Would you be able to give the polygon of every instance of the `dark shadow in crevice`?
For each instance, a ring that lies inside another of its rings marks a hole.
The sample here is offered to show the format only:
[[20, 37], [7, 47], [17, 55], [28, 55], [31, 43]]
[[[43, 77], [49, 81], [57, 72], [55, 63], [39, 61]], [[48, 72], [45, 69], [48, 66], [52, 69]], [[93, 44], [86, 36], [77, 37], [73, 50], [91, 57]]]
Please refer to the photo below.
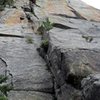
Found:
[[[52, 13], [52, 15], [63, 17], [67, 18], [80, 19], [79, 17], [75, 16], [76, 17], [65, 15], [67, 14], [58, 14]], [[82, 17], [82, 19], [83, 19], [83, 18]]]
[[66, 81], [66, 82], [75, 88], [79, 90], [81, 90], [81, 82], [84, 77], [78, 76], [76, 76], [71, 74], [69, 75], [68, 76], [68, 77]]
[[24, 36], [16, 35], [8, 34], [4, 34], [0, 33], [0, 37], [13, 37], [20, 38], [24, 38]]
[[58, 23], [53, 23], [53, 27], [64, 29], [75, 29], [77, 28], [73, 28], [69, 26]]

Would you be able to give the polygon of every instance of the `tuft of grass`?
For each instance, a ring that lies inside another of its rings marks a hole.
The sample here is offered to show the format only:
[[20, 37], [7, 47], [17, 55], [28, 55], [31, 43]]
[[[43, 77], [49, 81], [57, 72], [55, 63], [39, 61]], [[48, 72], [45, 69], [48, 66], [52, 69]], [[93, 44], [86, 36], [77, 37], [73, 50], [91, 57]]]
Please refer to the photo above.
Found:
[[53, 23], [50, 22], [49, 18], [46, 18], [45, 21], [43, 21], [41, 25], [38, 29], [39, 30], [37, 30], [39, 34], [44, 34], [45, 33], [53, 28]]
[[44, 20], [43, 22], [43, 26], [46, 31], [48, 31], [52, 29], [53, 28], [53, 24], [50, 22], [49, 18], [46, 18], [45, 22]]
[[9, 78], [7, 76], [1, 75], [0, 76], [0, 84], [1, 84], [7, 80]]
[[33, 40], [31, 36], [27, 36], [26, 38], [26, 42], [29, 44], [33, 44]]
[[43, 34], [45, 33], [45, 30], [42, 24], [37, 30], [38, 34], [42, 35]]
[[82, 39], [83, 37], [86, 41], [87, 42], [92, 42], [93, 41], [93, 37], [92, 36], [88, 36], [82, 35]]
[[0, 100], [8, 100], [7, 97], [7, 93], [14, 88], [8, 84], [4, 84], [2, 83], [6, 83], [6, 82], [8, 78], [7, 76], [1, 75], [0, 76]]
[[46, 53], [47, 53], [49, 45], [49, 43], [48, 39], [44, 39], [46, 40], [43, 40], [40, 47], [43, 48]]
[[3, 96], [0, 96], [0, 100], [8, 100], [7, 97]]
[[4, 9], [8, 4], [9, 8], [11, 6], [13, 6], [14, 2], [14, 0], [0, 0], [0, 11], [4, 10]]
[[11, 91], [13, 88], [14, 87], [8, 85], [8, 84], [6, 85], [1, 85], [0, 87], [0, 91], [6, 96], [7, 96], [7, 92]]

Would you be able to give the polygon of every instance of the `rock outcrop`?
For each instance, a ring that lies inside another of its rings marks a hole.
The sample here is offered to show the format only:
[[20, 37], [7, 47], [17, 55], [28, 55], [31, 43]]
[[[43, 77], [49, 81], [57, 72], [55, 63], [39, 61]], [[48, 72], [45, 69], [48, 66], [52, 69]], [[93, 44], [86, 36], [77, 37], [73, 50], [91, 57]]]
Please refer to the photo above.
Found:
[[[0, 14], [0, 70], [0, 74], [4, 74], [5, 70], [8, 70], [12, 76], [13, 90], [8, 93], [8, 100], [57, 100], [95, 100], [99, 100], [99, 79], [100, 74], [95, 74], [100, 72], [100, 32], [100, 11], [87, 5], [79, 0], [37, 0], [37, 3], [40, 7], [35, 6], [34, 10], [35, 14], [34, 15], [30, 12], [29, 1], [27, 0], [16, 0], [13, 8], [5, 8]], [[38, 30], [44, 35], [35, 34], [40, 27], [43, 21], [48, 18], [51, 25], [49, 30]], [[41, 59], [40, 55], [43, 57]]]
[[[40, 54], [45, 60], [54, 77], [55, 83], [55, 91], [57, 99], [58, 100], [81, 100], [82, 96], [81, 91], [82, 91], [81, 82], [84, 78], [91, 74], [95, 73], [100, 72], [100, 60], [99, 62], [100, 54], [100, 48], [99, 44], [100, 36], [99, 32], [100, 30], [100, 25], [99, 21], [100, 11], [88, 6], [82, 2], [78, 0], [71, 0], [67, 1], [67, 7], [69, 8], [65, 8], [65, 0], [61, 0], [63, 1], [48, 1], [46, 4], [47, 10], [45, 10], [45, 14], [50, 20], [53, 24], [53, 29], [44, 33], [43, 36], [43, 41], [48, 41], [48, 47], [43, 47], [42, 45], [40, 49], [37, 50], [41, 53]], [[93, 12], [96, 12], [96, 16], [94, 16]], [[45, 44], [41, 44], [46, 46], [45, 42], [41, 42]], [[46, 9], [45, 6], [44, 4], [44, 9]], [[60, 6], [64, 5], [63, 7]], [[64, 10], [62, 9], [66, 9], [67, 10]]]
[[[20, 0], [18, 1], [16, 0], [15, 4], [16, 8], [6, 8], [1, 12], [0, 13], [0, 36], [0, 75], [5, 69], [9, 71], [10, 71], [11, 74], [13, 78], [12, 80], [13, 88], [8, 94], [8, 100], [49, 100], [53, 100], [53, 93], [54, 95], [53, 88], [53, 79], [51, 74], [47, 69], [45, 61], [40, 57], [36, 49], [39, 47], [41, 40], [41, 36], [34, 34], [34, 30], [32, 28], [32, 24], [33, 22], [30, 23], [27, 18], [26, 14], [27, 13], [23, 11], [22, 7], [27, 4], [28, 4], [28, 0]], [[29, 13], [33, 16], [34, 16], [30, 11]]]
[[82, 89], [83, 87], [82, 93], [83, 95], [82, 98], [83, 96], [82, 100], [99, 100], [100, 98], [100, 74], [93, 74], [89, 76], [82, 81]]

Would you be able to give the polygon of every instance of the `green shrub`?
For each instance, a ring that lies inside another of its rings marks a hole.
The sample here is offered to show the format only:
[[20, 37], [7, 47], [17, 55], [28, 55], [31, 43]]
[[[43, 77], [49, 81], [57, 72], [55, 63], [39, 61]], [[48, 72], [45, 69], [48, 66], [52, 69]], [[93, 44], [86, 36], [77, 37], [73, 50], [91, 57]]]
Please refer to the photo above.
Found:
[[39, 27], [37, 31], [40, 33], [38, 34], [43, 34], [52, 29], [53, 28], [53, 24], [50, 22], [49, 18], [46, 18], [46, 20], [42, 22], [41, 26]]
[[82, 39], [83, 37], [86, 41], [87, 42], [92, 42], [93, 41], [93, 37], [92, 36], [88, 36], [82, 35]]
[[4, 10], [4, 9], [6, 6], [7, 4], [10, 8], [10, 6], [13, 6], [14, 2], [14, 0], [0, 0], [0, 11]]
[[48, 39], [44, 40], [43, 40], [41, 44], [41, 48], [43, 48], [46, 53], [47, 53], [49, 45], [49, 43]]
[[2, 84], [5, 83], [6, 83], [6, 82], [8, 78], [7, 76], [1, 75], [0, 76], [0, 100], [7, 100], [7, 92], [8, 92], [13, 89], [13, 87], [7, 84]]
[[26, 37], [26, 41], [28, 44], [32, 44], [33, 42], [33, 41], [32, 37], [28, 36]]
[[3, 96], [0, 96], [0, 100], [8, 100], [7, 97]]
[[46, 21], [43, 21], [43, 26], [46, 31], [48, 31], [52, 29], [53, 27], [52, 23], [50, 22], [49, 18], [46, 18]]

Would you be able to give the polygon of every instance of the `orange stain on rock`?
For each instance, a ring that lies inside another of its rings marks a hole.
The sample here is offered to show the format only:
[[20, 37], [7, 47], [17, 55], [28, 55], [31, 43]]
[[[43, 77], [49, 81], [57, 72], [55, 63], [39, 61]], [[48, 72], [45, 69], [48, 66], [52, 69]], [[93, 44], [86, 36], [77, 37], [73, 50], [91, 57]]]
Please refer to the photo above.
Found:
[[69, 11], [71, 10], [67, 5], [67, 4], [66, 0], [57, 0], [59, 1], [55, 0], [48, 0], [45, 5], [46, 14], [47, 13], [51, 14], [50, 13], [60, 14], [64, 14], [74, 16], [73, 12]]
[[[18, 10], [15, 10], [14, 13], [5, 20], [5, 24], [10, 25], [15, 25], [21, 23], [23, 22], [20, 20], [21, 15], [22, 16], [25, 16], [24, 13]], [[25, 18], [24, 21], [23, 19], [24, 23], [26, 22]]]

